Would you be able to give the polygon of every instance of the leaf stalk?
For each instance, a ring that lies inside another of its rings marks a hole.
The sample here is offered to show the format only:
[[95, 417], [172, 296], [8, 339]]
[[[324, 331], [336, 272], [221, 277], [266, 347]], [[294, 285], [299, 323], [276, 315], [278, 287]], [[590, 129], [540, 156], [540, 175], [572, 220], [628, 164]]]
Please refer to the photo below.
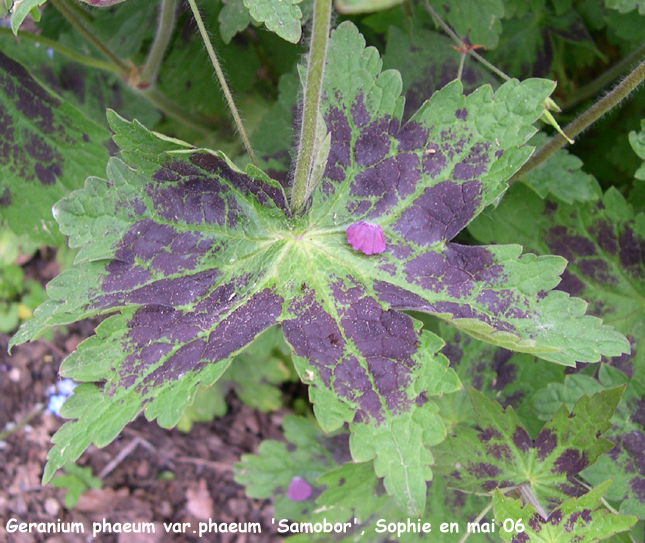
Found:
[[132, 88], [143, 96], [162, 112], [185, 125], [205, 133], [216, 129], [216, 123], [211, 119], [206, 119], [193, 115], [154, 88], [141, 89], [131, 85], [130, 77], [133, 69], [121, 60], [87, 28], [83, 22], [77, 17], [76, 9], [69, 5], [67, 0], [52, 0], [52, 3], [72, 26], [108, 59], [108, 62], [81, 55], [70, 48], [61, 45], [54, 41], [47, 38], [19, 31], [18, 36], [40, 44], [49, 47], [84, 65], [114, 73], [122, 78]]
[[257, 167], [258, 163], [245, 130], [240, 116], [237, 109], [232, 95], [214, 49], [210, 40], [197, 6], [195, 0], [188, 0], [203, 41], [205, 45], [212, 64], [215, 70], [237, 129], [243, 142], [245, 148], [253, 164]]
[[322, 90], [331, 20], [331, 0], [314, 0], [313, 29], [308, 62], [304, 93], [303, 114], [293, 186], [291, 203], [292, 213], [302, 212], [307, 202], [309, 188], [316, 150], [316, 138], [317, 126]]
[[627, 56], [611, 67], [598, 77], [586, 85], [578, 89], [567, 102], [563, 104], [562, 109], [567, 110], [594, 96], [618, 77], [639, 60], [645, 56], [645, 42], [643, 44]]
[[139, 75], [139, 81], [138, 83], [140, 87], [147, 87], [155, 83], [159, 69], [173, 33], [175, 27], [177, 0], [162, 0], [157, 29], [155, 36], [144, 65]]
[[428, 0], [424, 0], [424, 6], [438, 25], [458, 44], [459, 50], [466, 51], [483, 65], [505, 81], [512, 80], [509, 76], [489, 62], [480, 55], [474, 50], [468, 47], [466, 43], [456, 34], [448, 24], [444, 22], [435, 10], [433, 9]]
[[[568, 138], [572, 139], [604, 115], [622, 102], [645, 78], [645, 61], [642, 61], [631, 73], [608, 94], [581, 114], [564, 129], [564, 133]], [[550, 141], [537, 151], [508, 182], [513, 183], [548, 159], [557, 151], [568, 143], [567, 138], [557, 133]]]
[[81, 20], [77, 18], [67, 0], [51, 0], [51, 2], [72, 26], [89, 42], [111, 63], [120, 70], [120, 77], [127, 78], [130, 73], [131, 69], [120, 59], [98, 38], [89, 30]]
[[[71, 48], [63, 45], [49, 38], [24, 31], [19, 30], [17, 34], [17, 38], [29, 41], [51, 49], [81, 64], [89, 67], [111, 72], [119, 76], [122, 76], [122, 71], [116, 66], [110, 62], [83, 55]], [[13, 32], [9, 29], [5, 28], [0, 28], [0, 36], [14, 36]]]
[[[473, 524], [478, 524], [485, 516], [490, 510], [492, 508], [493, 504], [492, 498], [491, 500], [488, 504], [475, 519], [474, 518]], [[470, 534], [470, 531], [465, 534], [459, 539], [458, 543], [465, 543], [465, 542], [468, 538]]]

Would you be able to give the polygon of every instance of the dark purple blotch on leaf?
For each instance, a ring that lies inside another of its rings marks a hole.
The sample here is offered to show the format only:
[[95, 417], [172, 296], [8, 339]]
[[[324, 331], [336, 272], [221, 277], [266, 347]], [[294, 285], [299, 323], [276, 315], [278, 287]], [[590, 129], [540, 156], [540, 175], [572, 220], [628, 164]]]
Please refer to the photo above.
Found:
[[349, 226], [346, 230], [347, 240], [354, 250], [359, 250], [368, 255], [380, 253], [384, 252], [386, 247], [382, 228], [376, 224], [360, 221]]
[[295, 501], [303, 501], [307, 499], [311, 496], [312, 489], [308, 482], [303, 479], [299, 477], [293, 477], [288, 487], [287, 496], [290, 500]]

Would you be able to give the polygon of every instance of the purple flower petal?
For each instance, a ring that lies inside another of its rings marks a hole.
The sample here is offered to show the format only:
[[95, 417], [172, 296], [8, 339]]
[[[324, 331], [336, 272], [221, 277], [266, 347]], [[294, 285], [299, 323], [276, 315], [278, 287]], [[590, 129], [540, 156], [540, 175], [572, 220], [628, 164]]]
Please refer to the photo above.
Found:
[[290, 483], [288, 488], [287, 495], [290, 500], [297, 501], [303, 501], [309, 498], [312, 492], [311, 486], [303, 479], [299, 477], [293, 477]]
[[346, 231], [347, 240], [354, 250], [359, 250], [368, 255], [384, 252], [386, 247], [382, 229], [379, 225], [360, 221], [349, 226]]

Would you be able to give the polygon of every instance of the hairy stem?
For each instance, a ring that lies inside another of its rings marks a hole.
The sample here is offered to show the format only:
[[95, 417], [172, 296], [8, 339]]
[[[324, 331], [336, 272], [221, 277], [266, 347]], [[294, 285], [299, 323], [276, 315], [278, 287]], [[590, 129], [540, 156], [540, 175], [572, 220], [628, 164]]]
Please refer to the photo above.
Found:
[[51, 2], [72, 26], [117, 68], [120, 70], [120, 75], [125, 78], [130, 72], [130, 68], [121, 60], [100, 40], [89, 30], [81, 20], [77, 18], [75, 13], [68, 3], [68, 0], [51, 0]]
[[[57, 44], [55, 48], [51, 40], [31, 34], [27, 37], [22, 32], [18, 35], [53, 48], [75, 60], [92, 67], [108, 70], [118, 75], [123, 79], [127, 81], [132, 69], [119, 59], [97, 38], [85, 27], [84, 23], [77, 18], [75, 13], [66, 2], [69, 0], [51, 0], [54, 5], [71, 25], [75, 28], [91, 43], [109, 59], [109, 63], [82, 56], [70, 49]], [[190, 127], [203, 132], [209, 132], [217, 128], [215, 120], [203, 118], [190, 113], [155, 89], [150, 88], [145, 90], [133, 88], [166, 115]]]
[[[474, 519], [473, 524], [478, 524], [485, 516], [490, 510], [493, 505], [492, 498], [490, 502], [478, 516]], [[470, 534], [468, 531], [466, 534], [459, 539], [458, 543], [464, 543], [468, 538]]]
[[154, 84], [161, 64], [171, 38], [175, 25], [175, 16], [177, 4], [177, 0], [162, 0], [159, 16], [157, 30], [154, 40], [150, 49], [145, 63], [139, 75], [139, 86], [148, 86]]
[[606, 71], [593, 81], [577, 90], [571, 97], [562, 107], [563, 110], [570, 109], [582, 102], [594, 96], [628, 69], [636, 62], [645, 56], [645, 42], [641, 46]]
[[458, 45], [460, 50], [464, 51], [465, 50], [478, 61], [487, 68], [504, 80], [507, 81], [511, 79], [508, 75], [503, 72], [485, 59], [475, 51], [469, 48], [450, 27], [447, 23], [445, 23], [432, 7], [428, 1], [429, 0], [424, 0], [425, 7], [435, 21]]
[[243, 141], [246, 150], [253, 164], [257, 166], [257, 161], [250, 144], [250, 142], [243, 126], [241, 118], [235, 105], [233, 97], [230, 91], [216, 54], [209, 38], [204, 24], [195, 1], [196, 0], [188, 0], [199, 30], [218, 78], [238, 131]]
[[[618, 85], [611, 92], [580, 115], [563, 130], [565, 134], [572, 139], [621, 102], [645, 79], [645, 61], [643, 61]], [[558, 150], [568, 143], [566, 138], [557, 133], [550, 141], [536, 152], [527, 162], [509, 181], [509, 184], [517, 180], [552, 156]]]
[[[89, 67], [111, 72], [117, 75], [122, 75], [121, 70], [112, 63], [83, 55], [73, 49], [60, 44], [53, 40], [40, 35], [33, 34], [29, 32], [22, 31], [18, 31], [17, 38], [33, 42], [63, 55], [79, 63]], [[0, 36], [13, 36], [13, 32], [9, 29], [4, 28], [0, 28]]]
[[322, 88], [330, 27], [331, 9], [331, 0], [315, 0], [313, 20], [313, 30], [309, 54], [304, 96], [302, 124], [295, 171], [291, 204], [292, 211], [295, 213], [300, 211], [305, 207], [307, 198], [307, 188], [309, 184], [316, 151], [316, 131]]

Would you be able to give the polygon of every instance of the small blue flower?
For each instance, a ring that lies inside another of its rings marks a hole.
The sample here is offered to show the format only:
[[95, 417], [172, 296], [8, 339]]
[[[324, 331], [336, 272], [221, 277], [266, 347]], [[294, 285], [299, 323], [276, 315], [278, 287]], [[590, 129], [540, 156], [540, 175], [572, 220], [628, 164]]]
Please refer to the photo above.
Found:
[[60, 394], [58, 395], [54, 395], [50, 397], [48, 402], [47, 411], [48, 411], [57, 416], [60, 417], [60, 410], [67, 397], [64, 395]]
[[51, 48], [47, 48], [46, 52], [47, 52], [48, 57], [51, 59], [53, 59], [54, 52], [53, 48], [49, 47]]
[[73, 380], [69, 379], [65, 379], [58, 382], [57, 387], [59, 393], [65, 396], [71, 396], [72, 392], [77, 385]]

